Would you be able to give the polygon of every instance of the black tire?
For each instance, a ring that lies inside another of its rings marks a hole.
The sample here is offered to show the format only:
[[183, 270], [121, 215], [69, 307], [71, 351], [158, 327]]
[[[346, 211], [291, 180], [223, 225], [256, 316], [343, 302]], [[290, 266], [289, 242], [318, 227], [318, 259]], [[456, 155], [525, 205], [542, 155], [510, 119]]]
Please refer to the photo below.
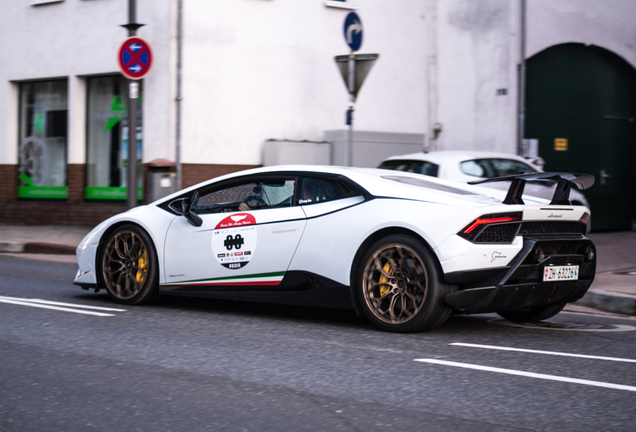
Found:
[[357, 274], [357, 288], [361, 305], [368, 318], [381, 329], [392, 332], [409, 333], [430, 330], [442, 325], [452, 313], [452, 308], [444, 302], [445, 296], [454, 290], [454, 286], [443, 283], [436, 258], [418, 241], [408, 235], [397, 234], [388, 236], [373, 244], [360, 262]]
[[159, 271], [156, 251], [153, 243], [146, 231], [134, 224], [128, 224], [119, 227], [109, 235], [104, 243], [104, 247], [100, 249], [99, 262], [99, 268], [100, 286], [105, 288], [109, 295], [115, 302], [125, 304], [145, 304], [152, 303], [158, 297], [158, 277]]
[[549, 318], [558, 314], [565, 306], [565, 304], [552, 304], [552, 305], [516, 310], [502, 312], [498, 312], [498, 314], [505, 319], [510, 321], [522, 323], [535, 323]]

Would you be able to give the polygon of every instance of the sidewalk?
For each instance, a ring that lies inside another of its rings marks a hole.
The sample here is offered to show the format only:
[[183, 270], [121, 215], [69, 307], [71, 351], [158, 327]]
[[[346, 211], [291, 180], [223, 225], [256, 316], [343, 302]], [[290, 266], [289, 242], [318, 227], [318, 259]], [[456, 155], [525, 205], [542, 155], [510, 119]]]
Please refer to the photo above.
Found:
[[[624, 231], [623, 232], [593, 233], [589, 235], [597, 247], [597, 274], [590, 290], [577, 304], [609, 312], [631, 315], [636, 315], [636, 231]], [[75, 250], [77, 246], [92, 227], [65, 226], [25, 226], [0, 223], [0, 253], [43, 260], [71, 263], [76, 263]]]

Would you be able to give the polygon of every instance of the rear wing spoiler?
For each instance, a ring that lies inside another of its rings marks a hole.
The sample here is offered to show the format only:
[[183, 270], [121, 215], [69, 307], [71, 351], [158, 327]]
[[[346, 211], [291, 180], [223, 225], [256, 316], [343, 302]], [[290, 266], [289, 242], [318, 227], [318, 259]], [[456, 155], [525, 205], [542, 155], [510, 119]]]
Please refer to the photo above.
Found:
[[557, 182], [557, 186], [550, 205], [571, 205], [569, 198], [571, 185], [574, 184], [581, 190], [587, 189], [593, 185], [595, 180], [594, 175], [556, 172], [535, 172], [510, 175], [468, 182], [472, 185], [491, 182], [512, 181], [506, 197], [503, 204], [524, 204], [522, 196], [526, 181], [530, 180], [547, 182], [552, 181]]

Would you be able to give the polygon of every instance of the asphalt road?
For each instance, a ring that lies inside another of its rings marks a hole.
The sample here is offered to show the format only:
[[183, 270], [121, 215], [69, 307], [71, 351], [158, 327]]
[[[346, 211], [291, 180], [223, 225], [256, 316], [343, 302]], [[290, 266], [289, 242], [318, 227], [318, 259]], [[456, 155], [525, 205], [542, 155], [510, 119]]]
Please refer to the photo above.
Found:
[[634, 431], [636, 425], [636, 320], [561, 312], [548, 327], [512, 327], [495, 315], [454, 316], [440, 330], [414, 335], [396, 335], [377, 330], [367, 320], [348, 311], [166, 297], [158, 305], [135, 307], [115, 305], [103, 294], [88, 293], [70, 284], [77, 268], [73, 265], [0, 256], [0, 430], [5, 431], [197, 431], [201, 430], [256, 431], [410, 430], [427, 431]]

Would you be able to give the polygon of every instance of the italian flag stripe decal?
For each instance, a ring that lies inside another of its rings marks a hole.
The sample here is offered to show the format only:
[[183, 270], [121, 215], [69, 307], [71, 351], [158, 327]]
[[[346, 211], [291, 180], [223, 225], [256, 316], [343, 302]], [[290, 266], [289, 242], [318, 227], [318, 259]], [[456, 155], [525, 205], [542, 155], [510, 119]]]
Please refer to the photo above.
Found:
[[190, 280], [174, 282], [163, 284], [164, 286], [177, 285], [192, 285], [203, 286], [226, 285], [234, 285], [238, 286], [245, 285], [266, 285], [270, 286], [275, 285], [279, 285], [283, 278], [286, 272], [278, 272], [258, 274], [234, 276], [217, 278]]

